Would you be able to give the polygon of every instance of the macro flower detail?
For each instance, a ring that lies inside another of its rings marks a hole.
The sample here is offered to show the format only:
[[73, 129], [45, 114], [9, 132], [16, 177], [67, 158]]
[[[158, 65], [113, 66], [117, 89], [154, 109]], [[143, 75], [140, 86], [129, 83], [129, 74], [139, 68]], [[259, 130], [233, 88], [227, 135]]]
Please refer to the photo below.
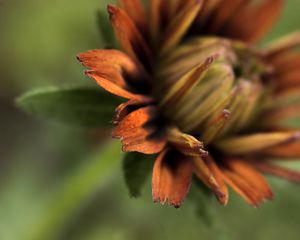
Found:
[[295, 33], [275, 41], [262, 49], [254, 46], [272, 26], [280, 14], [284, 4], [284, 0], [223, 0], [150, 0], [147, 7], [139, 0], [120, 0], [118, 6], [108, 5], [108, 11], [111, 23], [122, 50], [110, 49], [92, 50], [78, 55], [78, 59], [87, 68], [86, 75], [92, 78], [105, 90], [128, 101], [118, 106], [112, 121], [116, 126], [112, 133], [113, 137], [121, 140], [125, 152], [136, 152], [156, 155], [152, 177], [152, 193], [154, 202], [167, 203], [171, 206], [180, 207], [188, 193], [193, 174], [208, 187], [222, 205], [227, 205], [229, 197], [228, 187], [230, 187], [247, 201], [251, 206], [258, 207], [263, 201], [273, 199], [273, 193], [262, 173], [273, 175], [300, 183], [300, 173], [275, 164], [274, 159], [291, 159], [300, 157], [300, 130], [295, 127], [287, 127], [284, 122], [299, 115], [300, 77], [300, 33]]

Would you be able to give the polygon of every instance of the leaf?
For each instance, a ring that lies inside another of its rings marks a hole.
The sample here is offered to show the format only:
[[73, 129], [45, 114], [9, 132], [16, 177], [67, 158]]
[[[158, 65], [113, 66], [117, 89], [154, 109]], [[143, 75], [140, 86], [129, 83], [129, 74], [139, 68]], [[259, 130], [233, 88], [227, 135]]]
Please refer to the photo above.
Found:
[[126, 184], [129, 190], [129, 193], [131, 197], [139, 197], [141, 194], [141, 190], [143, 186], [144, 186], [151, 171], [153, 167], [154, 161], [153, 155], [147, 155], [139, 153], [129, 153], [125, 156], [124, 160], [123, 165], [124, 176]]
[[83, 87], [81, 88], [66, 88], [68, 89], [51, 88], [34, 91], [25, 94], [17, 99], [17, 104], [28, 113], [36, 115], [43, 118], [50, 119], [77, 126], [88, 127], [109, 127], [112, 118], [114, 114], [114, 109], [120, 101], [119, 99], [97, 89]]

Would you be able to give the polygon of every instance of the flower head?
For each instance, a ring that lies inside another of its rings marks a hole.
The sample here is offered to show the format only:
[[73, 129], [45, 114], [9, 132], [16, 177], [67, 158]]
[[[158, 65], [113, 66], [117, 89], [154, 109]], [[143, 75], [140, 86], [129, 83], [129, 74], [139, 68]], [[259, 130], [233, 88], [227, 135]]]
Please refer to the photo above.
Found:
[[180, 207], [187, 194], [194, 174], [213, 192], [220, 203], [226, 205], [228, 201], [228, 185], [232, 188], [254, 207], [265, 201], [273, 198], [273, 194], [267, 182], [261, 173], [271, 174], [300, 183], [300, 174], [276, 165], [271, 161], [276, 158], [287, 159], [300, 157], [300, 131], [294, 128], [288, 128], [282, 125], [283, 121], [296, 116], [300, 107], [296, 102], [300, 92], [300, 54], [297, 50], [300, 44], [300, 34], [296, 33], [272, 43], [264, 49], [255, 48], [254, 44], [261, 39], [271, 27], [280, 14], [284, 0], [230, 0], [226, 1], [214, 0], [151, 0], [148, 7], [144, 6], [140, 0], [120, 0], [118, 6], [109, 5], [108, 10], [113, 29], [123, 51], [115, 50], [92, 50], [78, 55], [79, 60], [89, 69], [85, 73], [97, 82], [104, 90], [128, 100], [117, 108], [113, 122], [117, 125], [111, 134], [122, 141], [124, 152], [138, 152], [146, 154], [157, 154], [153, 170], [152, 183], [153, 201]]

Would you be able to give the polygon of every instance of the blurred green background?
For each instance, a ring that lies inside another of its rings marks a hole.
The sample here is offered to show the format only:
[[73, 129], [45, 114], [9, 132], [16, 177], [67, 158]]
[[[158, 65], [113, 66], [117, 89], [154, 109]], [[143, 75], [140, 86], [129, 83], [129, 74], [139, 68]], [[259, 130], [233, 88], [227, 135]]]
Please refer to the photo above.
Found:
[[[300, 235], [300, 186], [275, 179], [270, 180], [276, 194], [275, 201], [267, 203], [258, 209], [252, 209], [233, 193], [228, 207], [221, 207], [214, 201], [200, 196], [199, 203], [200, 209], [196, 210], [194, 203], [188, 200], [180, 210], [154, 205], [151, 200], [150, 181], [145, 188], [141, 199], [130, 199], [124, 182], [121, 167], [122, 154], [118, 142], [94, 141], [97, 136], [101, 139], [108, 133], [103, 132], [87, 134], [86, 131], [41, 120], [26, 115], [15, 106], [14, 99], [23, 92], [36, 87], [82, 85], [92, 84], [83, 74], [82, 68], [75, 58], [77, 53], [90, 49], [103, 47], [103, 41], [97, 25], [97, 11], [106, 8], [107, 0], [54, 0], [50, 1], [36, 0], [0, 0], [0, 164], [0, 240], [94, 240], [102, 239], [113, 240], [126, 239], [130, 240], [151, 239], [246, 239], [275, 239], [298, 240]], [[287, 0], [287, 6], [281, 19], [267, 38], [269, 40], [286, 33], [296, 30], [300, 27], [300, 0]], [[291, 163], [295, 166], [300, 164]]]

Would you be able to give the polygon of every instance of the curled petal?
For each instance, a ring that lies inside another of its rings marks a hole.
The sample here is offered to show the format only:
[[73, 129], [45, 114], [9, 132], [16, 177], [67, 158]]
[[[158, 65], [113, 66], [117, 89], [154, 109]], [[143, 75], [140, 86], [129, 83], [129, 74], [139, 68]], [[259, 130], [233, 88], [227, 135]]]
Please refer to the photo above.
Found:
[[131, 113], [124, 118], [119, 124], [112, 134], [113, 137], [121, 139], [123, 146], [123, 151], [128, 152], [139, 152], [147, 154], [153, 154], [158, 153], [162, 151], [166, 144], [166, 138], [163, 130], [158, 129], [156, 125], [152, 123], [156, 116], [157, 112], [156, 108], [152, 106], [141, 108]]
[[149, 98], [146, 98], [142, 99], [137, 99], [139, 100], [132, 99], [126, 102], [119, 105], [116, 110], [116, 113], [113, 119], [113, 123], [116, 124], [117, 124], [123, 120], [127, 115], [133, 111], [145, 106], [153, 102], [154, 101]]
[[154, 166], [152, 180], [152, 194], [154, 202], [159, 202], [163, 204], [167, 202], [169, 206], [180, 207], [186, 196], [190, 187], [193, 167], [192, 160], [188, 157], [184, 156], [180, 154], [175, 154], [170, 151], [166, 150], [160, 154], [156, 160]]

